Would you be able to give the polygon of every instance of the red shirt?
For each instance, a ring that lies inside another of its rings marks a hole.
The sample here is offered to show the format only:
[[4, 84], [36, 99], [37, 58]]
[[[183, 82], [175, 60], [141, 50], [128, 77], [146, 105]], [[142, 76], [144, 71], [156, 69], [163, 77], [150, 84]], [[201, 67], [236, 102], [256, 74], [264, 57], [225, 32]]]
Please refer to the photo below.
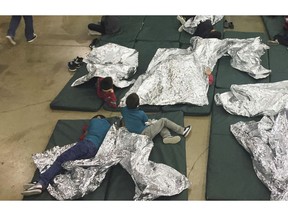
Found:
[[209, 84], [210, 85], [212, 85], [214, 81], [214, 76], [213, 78], [212, 72], [209, 76], [208, 74]]
[[107, 102], [107, 105], [113, 108], [116, 108], [117, 106], [117, 99], [115, 95], [114, 91], [112, 91], [104, 92], [101, 88], [101, 83], [103, 79], [104, 78], [98, 77], [97, 82], [97, 96], [105, 101], [106, 104]]

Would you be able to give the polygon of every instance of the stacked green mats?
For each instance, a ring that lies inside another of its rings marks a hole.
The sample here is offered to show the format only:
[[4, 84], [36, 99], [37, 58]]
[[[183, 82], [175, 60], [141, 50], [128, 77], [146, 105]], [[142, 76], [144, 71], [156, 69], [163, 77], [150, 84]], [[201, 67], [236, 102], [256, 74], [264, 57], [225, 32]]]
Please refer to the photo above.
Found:
[[[177, 16], [120, 16], [121, 22], [121, 30], [117, 33], [113, 35], [105, 35], [99, 38], [99, 42], [96, 46], [100, 46], [110, 42], [136, 49], [139, 53], [139, 66], [136, 73], [132, 78], [136, 79], [139, 76], [145, 72], [158, 47], [159, 48], [188, 48], [191, 35], [185, 32], [177, 32], [180, 24], [176, 17]], [[84, 65], [76, 71], [75, 74], [50, 104], [50, 109], [56, 109], [82, 111], [96, 111], [103, 107], [103, 109], [110, 111], [119, 111], [119, 108], [114, 109], [104, 104], [96, 95], [96, 91], [94, 86], [95, 80], [93, 79], [90, 83], [75, 87], [70, 86], [76, 79], [88, 73]], [[156, 112], [163, 111], [167, 112], [172, 111], [180, 111], [184, 112], [184, 115], [209, 115], [211, 111], [213, 94], [214, 90], [214, 85], [210, 87], [208, 95], [209, 101], [209, 105], [201, 107], [193, 105], [180, 104], [169, 106], [155, 106], [145, 105], [140, 107], [147, 112]], [[119, 101], [129, 89], [129, 87], [124, 89], [116, 88], [115, 92], [119, 104]], [[215, 28], [221, 32], [223, 32], [223, 21], [221, 21], [215, 25]], [[216, 77], [217, 66], [213, 72]]]
[[[99, 188], [93, 192], [84, 196], [81, 200], [133, 200], [133, 196], [135, 195], [135, 185], [130, 175], [119, 165], [110, 168]], [[185, 138], [182, 138], [180, 142], [176, 145], [163, 144], [161, 137], [157, 135], [154, 140], [154, 146], [150, 155], [149, 160], [159, 163], [163, 163], [174, 168], [186, 176], [186, 157]], [[53, 146], [62, 146], [76, 142], [82, 134], [82, 126], [88, 123], [89, 120], [59, 120], [56, 125], [45, 150], [55, 147]], [[150, 115], [148, 117], [157, 119], [163, 117], [170, 119], [180, 125], [184, 126], [184, 116], [182, 112], [177, 112], [161, 113]], [[179, 194], [169, 197], [160, 197], [159, 200], [188, 200], [188, 190], [186, 189]], [[24, 197], [24, 200], [55, 200], [46, 190], [42, 194], [28, 197]], [[38, 169], [36, 169], [32, 182], [37, 180], [39, 173]]]

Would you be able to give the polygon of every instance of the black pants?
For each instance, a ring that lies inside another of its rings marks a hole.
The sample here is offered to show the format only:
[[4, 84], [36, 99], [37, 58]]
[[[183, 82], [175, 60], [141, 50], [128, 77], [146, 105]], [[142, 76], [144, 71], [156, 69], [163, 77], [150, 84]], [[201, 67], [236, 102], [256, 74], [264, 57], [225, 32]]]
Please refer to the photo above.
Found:
[[100, 24], [96, 24], [92, 23], [88, 24], [88, 29], [94, 31], [96, 31], [102, 34], [105, 34], [105, 28], [103, 24], [102, 25], [102, 21]]
[[285, 46], [288, 46], [288, 34], [286, 35], [276, 34], [278, 35], [275, 35], [273, 39], [276, 40], [277, 39], [279, 43]]

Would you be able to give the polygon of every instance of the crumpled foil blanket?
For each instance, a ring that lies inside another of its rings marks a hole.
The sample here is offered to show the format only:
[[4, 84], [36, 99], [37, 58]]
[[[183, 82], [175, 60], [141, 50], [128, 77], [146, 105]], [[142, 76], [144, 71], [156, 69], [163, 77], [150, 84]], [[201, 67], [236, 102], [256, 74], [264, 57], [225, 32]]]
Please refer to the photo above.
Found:
[[253, 167], [258, 177], [266, 186], [271, 192], [270, 200], [288, 200], [288, 118], [287, 114], [288, 114], [287, 106], [276, 115], [272, 116], [265, 116], [258, 122], [253, 121], [245, 122], [241, 121], [230, 126], [230, 130], [240, 144], [251, 156]]
[[273, 115], [277, 114], [280, 110], [284, 108], [288, 100], [288, 80], [281, 81], [272, 83], [259, 83], [255, 84], [235, 85], [231, 85], [230, 91], [222, 93], [217, 93], [214, 97], [216, 105], [222, 105], [225, 110], [229, 113], [233, 115], [238, 115], [250, 117], [254, 116], [265, 115]]
[[218, 59], [225, 55], [231, 55], [232, 58], [231, 65], [238, 69], [246, 72], [254, 78], [263, 78], [269, 75], [271, 70], [265, 69], [261, 64], [260, 58], [268, 47], [267, 45], [261, 43], [260, 38], [240, 39], [225, 39], [221, 40], [213, 38], [209, 39], [204, 39], [200, 37], [192, 37], [190, 42], [192, 46], [186, 49], [174, 48], [158, 48], [145, 73], [139, 76], [133, 85], [121, 100], [119, 106], [125, 106], [126, 97], [133, 92], [137, 93], [140, 99], [140, 105], [171, 105], [179, 103], [186, 103], [201, 106], [209, 104], [207, 93], [209, 89], [208, 77], [203, 73], [208, 66], [212, 71]]
[[72, 83], [72, 87], [80, 85], [88, 81], [94, 77], [105, 77], [109, 76], [112, 77], [114, 85], [120, 88], [124, 88], [129, 86], [134, 83], [135, 79], [129, 80], [136, 72], [138, 65], [138, 52], [134, 49], [125, 47], [117, 44], [112, 43], [108, 43], [102, 46], [93, 48], [87, 56], [82, 61], [87, 63], [86, 67], [89, 73], [79, 78]]
[[209, 15], [198, 15], [193, 18], [188, 19], [184, 24], [183, 26], [183, 30], [192, 35], [193, 35], [196, 30], [197, 27], [200, 23], [201, 22], [208, 20], [211, 20], [212, 25], [213, 25], [220, 21], [224, 16], [220, 15], [219, 16]]
[[[57, 175], [54, 179], [54, 184], [50, 184], [47, 189], [52, 196], [59, 200], [76, 199], [96, 190], [100, 185], [110, 167], [119, 163], [131, 176], [135, 184], [135, 193], [134, 200], [152, 200], [162, 196], [170, 196], [178, 194], [189, 187], [190, 183], [186, 176], [185, 176], [173, 168], [164, 164], [156, 163], [148, 159], [153, 146], [153, 141], [144, 135], [140, 135], [128, 132], [126, 128], [122, 127], [118, 129], [113, 125], [108, 132], [97, 154], [94, 158], [90, 159], [71, 161], [64, 163], [63, 167], [68, 171], [63, 174]], [[41, 173], [48, 169], [60, 154], [76, 143], [59, 147], [57, 146], [44, 152], [33, 155], [34, 162]]]

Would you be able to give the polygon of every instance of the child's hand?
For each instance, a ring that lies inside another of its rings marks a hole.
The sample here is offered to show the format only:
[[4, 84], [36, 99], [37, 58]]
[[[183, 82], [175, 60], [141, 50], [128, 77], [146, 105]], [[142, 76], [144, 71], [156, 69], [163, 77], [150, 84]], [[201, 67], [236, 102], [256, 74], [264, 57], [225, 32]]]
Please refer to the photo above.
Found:
[[208, 67], [206, 68], [204, 73], [208, 76], [212, 73], [211, 69]]

